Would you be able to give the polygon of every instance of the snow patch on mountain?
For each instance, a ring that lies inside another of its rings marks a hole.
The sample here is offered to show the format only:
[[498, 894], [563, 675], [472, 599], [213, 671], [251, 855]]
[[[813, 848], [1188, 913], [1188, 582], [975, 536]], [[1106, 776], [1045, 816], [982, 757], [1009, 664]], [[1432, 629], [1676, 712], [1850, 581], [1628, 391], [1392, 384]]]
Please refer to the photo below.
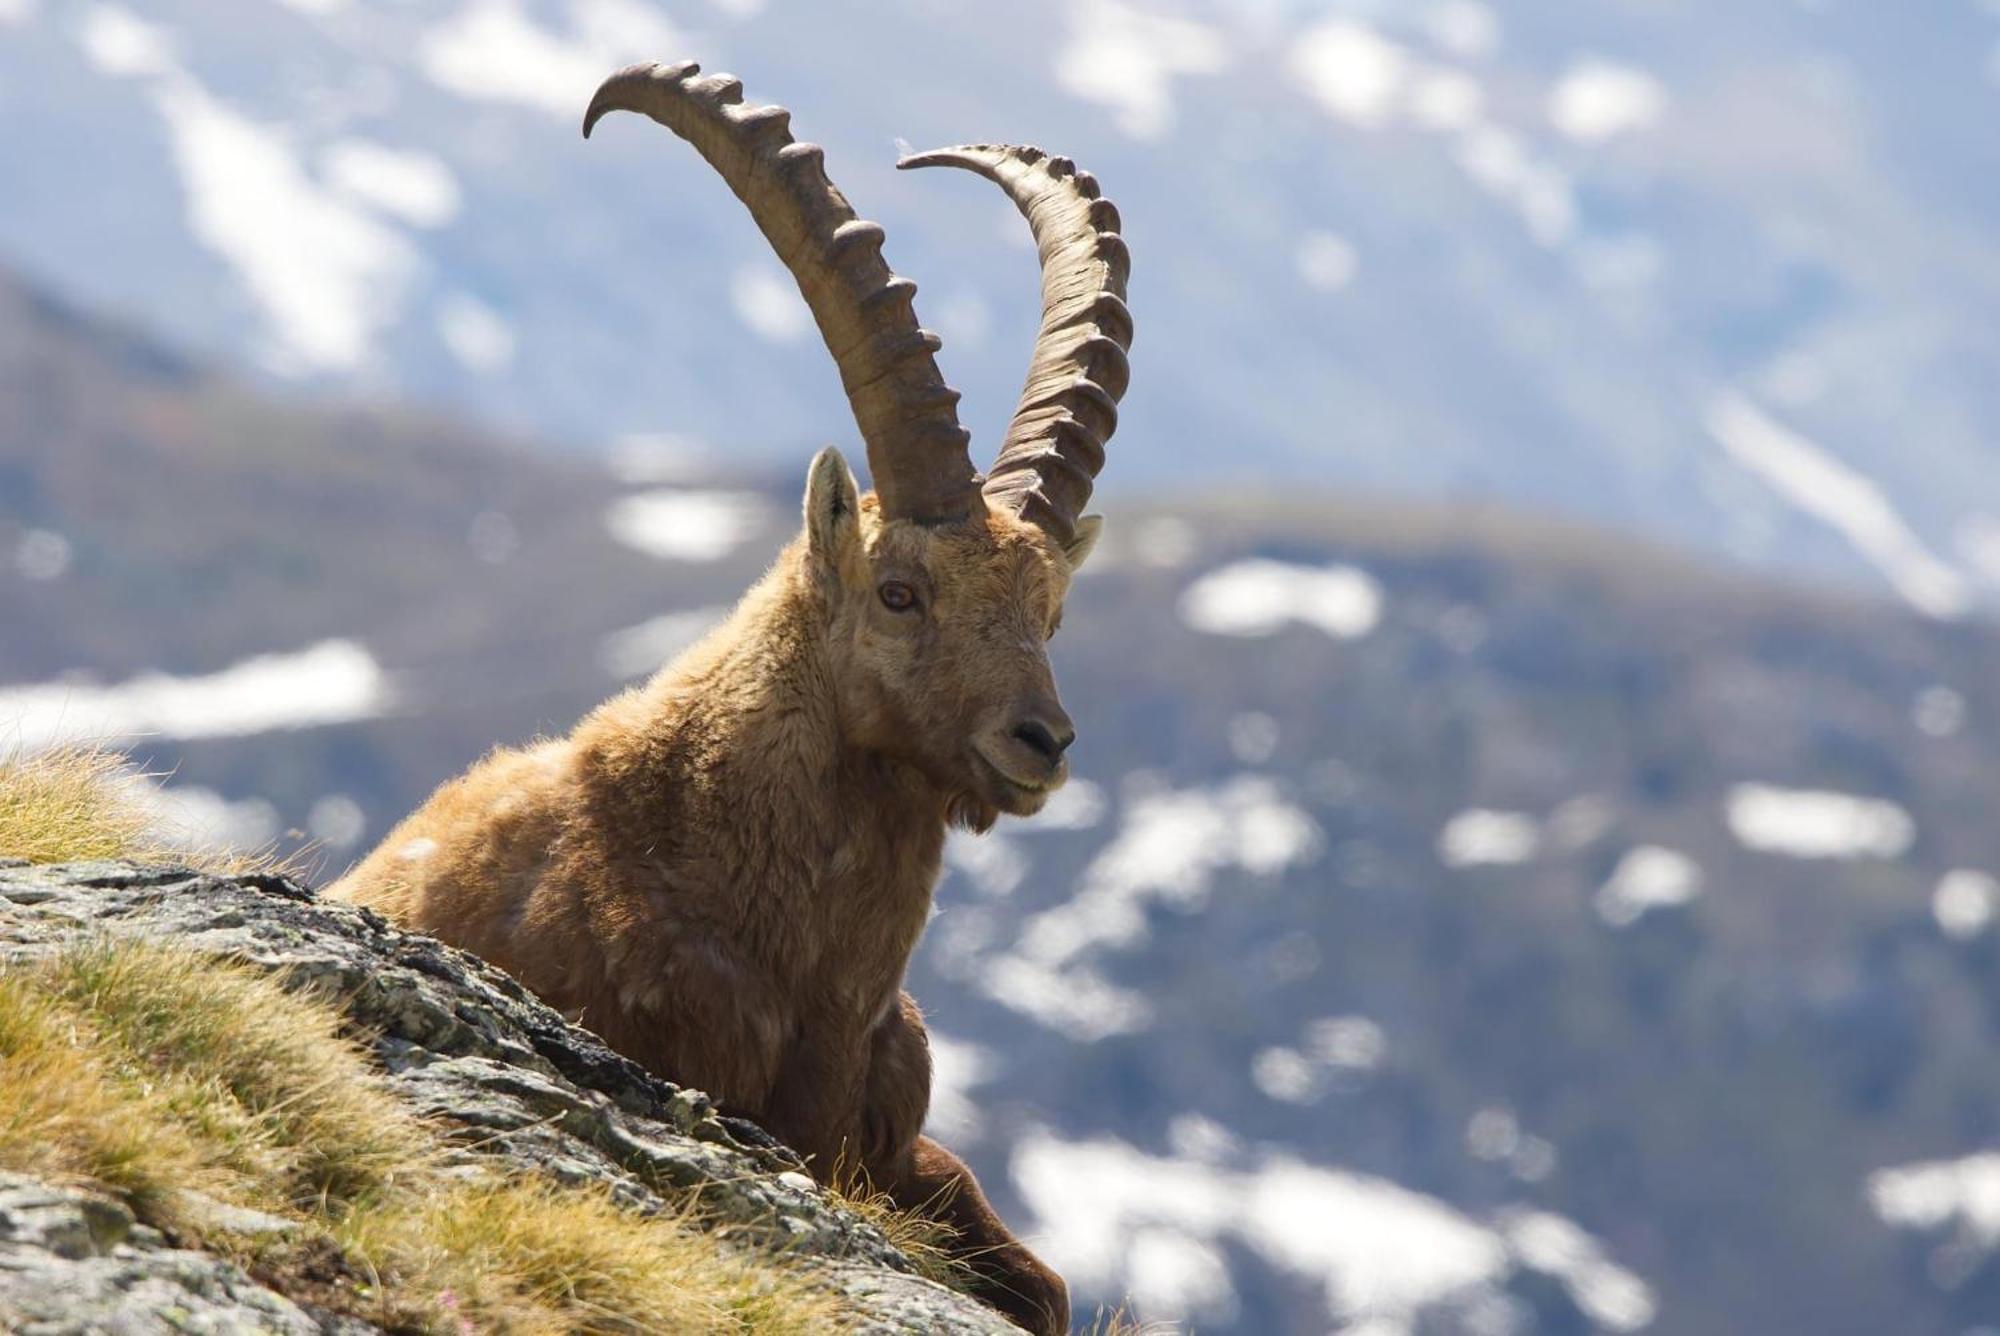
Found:
[[1261, 1050], [1252, 1061], [1250, 1072], [1254, 1084], [1269, 1098], [1282, 1102], [1304, 1105], [1316, 1104], [1332, 1089], [1351, 1088], [1380, 1066], [1387, 1054], [1387, 1039], [1379, 1024], [1364, 1016], [1333, 1016], [1308, 1023], [1297, 1045], [1275, 1045]]
[[1217, 877], [1229, 868], [1268, 877], [1318, 858], [1325, 842], [1319, 826], [1264, 776], [1242, 775], [1214, 787], [1146, 792], [1129, 800], [1119, 831], [1085, 870], [1076, 896], [1027, 920], [1014, 949], [983, 966], [981, 985], [989, 996], [1052, 1028], [1090, 1039], [1144, 1028], [1152, 1009], [1142, 996], [1104, 981], [1090, 967], [1089, 958], [1101, 952], [1136, 947], [1147, 936], [1146, 915], [1155, 903], [1190, 914], [1202, 908]]
[[1559, 131], [1573, 140], [1593, 144], [1655, 125], [1663, 117], [1668, 105], [1667, 90], [1660, 80], [1644, 70], [1595, 58], [1587, 58], [1573, 65], [1550, 92], [1547, 110], [1549, 121]]
[[925, 1126], [927, 1132], [948, 1144], [961, 1145], [975, 1140], [983, 1133], [984, 1121], [973, 1092], [993, 1078], [999, 1065], [994, 1051], [980, 1044], [946, 1035], [933, 1028], [928, 1034], [932, 1068], [931, 1096]]
[[1529, 142], [1515, 131], [1483, 122], [1470, 128], [1457, 142], [1455, 159], [1466, 176], [1483, 191], [1513, 208], [1531, 236], [1539, 245], [1555, 248], [1571, 240], [1578, 224], [1573, 182], [1562, 168], [1533, 150]]
[[[1479, 80], [1461, 68], [1422, 60], [1409, 49], [1355, 18], [1336, 18], [1309, 29], [1298, 38], [1291, 51], [1290, 69], [1300, 88], [1334, 120], [1364, 130], [1378, 130], [1405, 123], [1433, 132], [1467, 131], [1479, 123], [1486, 106], [1486, 92]], [[1471, 35], [1461, 19], [1444, 19], [1453, 41], [1463, 41]], [[1477, 12], [1476, 5], [1459, 10], [1461, 15]]]
[[246, 735], [374, 718], [384, 712], [392, 700], [386, 675], [366, 649], [351, 640], [329, 640], [295, 653], [259, 655], [212, 674], [184, 677], [151, 672], [114, 686], [98, 686], [84, 680], [0, 688], [0, 737], [10, 747], [32, 752], [65, 740], [112, 741], [146, 736], [178, 740]]
[[1240, 561], [1208, 573], [1187, 588], [1178, 604], [1182, 620], [1193, 629], [1215, 635], [1242, 637], [1267, 637], [1294, 623], [1316, 628], [1337, 639], [1354, 639], [1374, 629], [1382, 614], [1383, 596], [1379, 584], [1365, 572], [1349, 565], [1305, 566], [1263, 559]]
[[176, 51], [168, 31], [114, 4], [96, 4], [85, 13], [76, 35], [86, 58], [99, 72], [116, 77], [164, 76], [176, 70]]
[[1457, 813], [1440, 830], [1436, 843], [1437, 858], [1447, 867], [1458, 868], [1488, 865], [1508, 865], [1526, 862], [1536, 854], [1541, 840], [1540, 826], [1535, 818], [1525, 813], [1476, 808]]
[[1836, 530], [1881, 572], [1903, 598], [1920, 611], [1940, 619], [1960, 616], [1968, 607], [1969, 595], [1963, 575], [1930, 551], [1876, 483], [1803, 436], [1783, 426], [1740, 395], [1726, 392], [1712, 401], [1707, 414], [1707, 428], [1730, 456], [1798, 509]]
[[1019, 832], [1084, 830], [1095, 827], [1101, 822], [1108, 809], [1109, 803], [1102, 786], [1090, 780], [1073, 777], [1060, 789], [1050, 796], [1041, 811], [1030, 817], [1013, 824], [1012, 829]]
[[570, 0], [567, 32], [542, 26], [518, 0], [469, 0], [449, 19], [427, 31], [417, 48], [421, 69], [435, 84], [465, 99], [523, 105], [567, 121], [578, 118], [594, 90], [609, 73], [625, 65], [678, 52], [685, 46], [677, 30], [655, 9], [636, 0]]
[[1202, 907], [1218, 873], [1234, 867], [1256, 876], [1269, 876], [1309, 862], [1319, 854], [1324, 838], [1311, 816], [1285, 798], [1270, 779], [1247, 774], [1210, 789], [1169, 790], [1140, 797], [1129, 805], [1118, 833], [1085, 870], [1082, 889], [1075, 898], [1030, 920], [1022, 932], [1021, 948], [1028, 956], [1054, 966], [1099, 948], [1128, 948], [1144, 940], [1146, 907], [1157, 902], [1189, 913]]
[[961, 829], [948, 833], [943, 855], [946, 868], [969, 879], [980, 895], [990, 898], [1010, 896], [1026, 877], [1029, 861], [1026, 854], [1007, 836], [989, 833], [983, 837]]
[[1597, 914], [1607, 925], [1617, 928], [1628, 927], [1653, 910], [1686, 904], [1702, 892], [1703, 878], [1700, 866], [1683, 853], [1655, 845], [1640, 845], [1625, 853], [1593, 900]]
[[762, 498], [750, 493], [672, 489], [656, 489], [621, 498], [609, 506], [604, 517], [607, 530], [618, 542], [660, 559], [690, 562], [708, 562], [721, 559], [763, 530], [770, 513]]
[[1989, 1151], [1955, 1159], [1912, 1163], [1877, 1171], [1868, 1178], [1867, 1193], [1871, 1205], [1882, 1222], [1896, 1228], [1927, 1231], [1956, 1226], [1969, 1242], [1983, 1248], [2000, 1247], [2000, 1152]]
[[1364, 129], [1381, 129], [1393, 119], [1414, 66], [1408, 51], [1363, 22], [1339, 17], [1304, 32], [1293, 47], [1289, 66], [1303, 87], [1334, 118]]
[[977, 985], [987, 997], [1060, 1035], [1084, 1042], [1141, 1031], [1152, 1021], [1152, 1006], [1141, 993], [1113, 984], [1088, 968], [1058, 969], [1019, 954], [1005, 954], [985, 962], [979, 967]]
[[[398, 312], [403, 291], [418, 267], [418, 257], [405, 238], [339, 187], [319, 183], [305, 167], [293, 138], [283, 127], [252, 120], [216, 97], [179, 62], [171, 33], [115, 5], [98, 4], [87, 12], [77, 36], [87, 60], [106, 74], [143, 81], [166, 125], [185, 194], [188, 227], [200, 242], [229, 262], [264, 318], [269, 340], [264, 359], [276, 372], [301, 373], [356, 370], [368, 359], [374, 337]], [[403, 210], [412, 204], [409, 160], [401, 159], [401, 173], [377, 184], [367, 204], [381, 206], [383, 190], [400, 196]], [[356, 149], [379, 164], [384, 151], [356, 142], [332, 165], [351, 173]], [[434, 175], [418, 208], [439, 209], [438, 182]]]
[[306, 372], [357, 369], [369, 356], [375, 334], [391, 322], [418, 260], [403, 236], [310, 179], [283, 131], [245, 119], [189, 79], [181, 79], [161, 90], [158, 103], [172, 131], [176, 157], [188, 189], [189, 222], [195, 235], [233, 264], [246, 290], [261, 309], [275, 342], [267, 358], [277, 370]]
[[1621, 1332], [1639, 1331], [1652, 1323], [1658, 1304], [1644, 1280], [1612, 1262], [1603, 1244], [1572, 1221], [1547, 1211], [1524, 1211], [1503, 1219], [1502, 1228], [1517, 1264], [1560, 1280], [1583, 1314], [1604, 1329]]
[[1933, 915], [1941, 931], [1953, 939], [1968, 940], [1986, 931], [2000, 914], [2000, 880], [1983, 871], [1962, 868], [1949, 871], [1940, 879], [1933, 893], [1932, 904]]
[[1911, 814], [1894, 802], [1830, 791], [1786, 789], [1762, 784], [1739, 784], [1730, 789], [1726, 809], [1728, 826], [1741, 845], [1757, 851], [1798, 858], [1896, 858], [1906, 852], [1916, 836]]
[[459, 212], [462, 202], [458, 180], [443, 162], [427, 152], [400, 149], [365, 138], [347, 137], [330, 144], [321, 158], [321, 175], [334, 192], [418, 227], [435, 228], [450, 222]]
[[[1341, 1330], [1387, 1336], [1409, 1334], [1427, 1317], [1445, 1321], [1505, 1302], [1502, 1287], [1513, 1273], [1527, 1269], [1555, 1278], [1597, 1324], [1618, 1331], [1639, 1330], [1652, 1321], [1656, 1299], [1642, 1279], [1611, 1261], [1603, 1245], [1565, 1218], [1542, 1212], [1513, 1213], [1489, 1225], [1443, 1202], [1379, 1178], [1272, 1154], [1241, 1170], [1189, 1158], [1153, 1156], [1112, 1137], [1073, 1142], [1038, 1130], [1018, 1141], [1011, 1164], [1012, 1181], [1037, 1220], [1034, 1236], [1050, 1261], [1083, 1288], [1100, 1293], [1130, 1292], [1145, 1318], [1221, 1322], [1234, 1311], [1235, 1295], [1225, 1267], [1212, 1271], [1199, 1259], [1224, 1242], [1250, 1248], [1277, 1269], [1321, 1289], [1327, 1316]], [[1146, 1256], [1160, 1238], [1174, 1243], [1167, 1254], [1192, 1260], [1193, 1278], [1175, 1278]]]
[[1116, 126], [1131, 138], [1148, 141], [1161, 139], [1173, 126], [1173, 83], [1179, 76], [1217, 74], [1225, 65], [1228, 52], [1220, 28], [1119, 0], [1083, 0], [1066, 8], [1067, 32], [1054, 69], [1059, 84], [1077, 97], [1111, 108]]

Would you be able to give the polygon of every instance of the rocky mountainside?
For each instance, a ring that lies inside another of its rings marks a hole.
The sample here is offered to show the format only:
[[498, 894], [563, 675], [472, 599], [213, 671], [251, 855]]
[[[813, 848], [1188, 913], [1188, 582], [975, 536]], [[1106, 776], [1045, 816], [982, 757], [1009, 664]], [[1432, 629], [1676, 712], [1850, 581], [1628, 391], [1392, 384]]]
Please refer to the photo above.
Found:
[[655, 126], [621, 119], [584, 145], [575, 127], [595, 81], [629, 60], [697, 58], [793, 109], [863, 213], [886, 224], [895, 266], [915, 278], [979, 440], [995, 441], [1032, 337], [1036, 288], [1019, 218], [978, 183], [894, 172], [895, 146], [1001, 139], [1043, 143], [1091, 166], [1124, 208], [1134, 252], [1140, 358], [1111, 486], [1234, 479], [1525, 503], [1794, 571], [1840, 571], [1944, 612], [1978, 599], [2000, 572], [2000, 489], [1988, 459], [2000, 422], [1996, 159], [2000, 16], [1979, 0], [1902, 7], [1813, 3], [1289, 0], [1019, 0], [1001, 17], [934, 0], [842, 7], [727, 0], [296, 0], [238, 10], [185, 0], [7, 0], [0, 4], [0, 118], [29, 129], [0, 141], [0, 248], [67, 294], [141, 319], [222, 360], [368, 395], [384, 390], [590, 449], [634, 432], [691, 435], [728, 456], [791, 461], [849, 433], [837, 385], [793, 291], [725, 190]]
[[[291, 882], [271, 877], [212, 878], [183, 869], [108, 864], [30, 867], [0, 860], [0, 971], [19, 970], [81, 943], [149, 940], [271, 971], [288, 986], [340, 997], [398, 1096], [426, 1116], [456, 1128], [466, 1163], [523, 1179], [600, 1186], [642, 1216], [670, 1211], [659, 1185], [699, 1192], [706, 1218], [788, 1262], [799, 1262], [843, 1303], [859, 1332], [994, 1335], [1015, 1329], [976, 1303], [922, 1278], [881, 1233], [822, 1194], [786, 1150], [754, 1126], [716, 1116], [703, 1096], [652, 1078], [540, 1004], [504, 975], [471, 957], [389, 927], [368, 912], [322, 903]], [[237, 1262], [172, 1242], [117, 1201], [60, 1183], [0, 1173], [0, 1327], [25, 1333], [248, 1331], [356, 1336], [379, 1327], [328, 1307], [325, 1295], [286, 1295], [253, 1278]], [[287, 1221], [240, 1210], [225, 1221], [225, 1232], [286, 1231]]]
[[[957, 843], [911, 980], [940, 1038], [935, 1124], [1089, 1301], [1133, 1296], [1143, 1316], [1187, 1318], [1202, 1331], [1735, 1332], [1959, 1334], [2000, 1310], [2000, 1258], [1989, 1221], [2000, 1129], [2000, 834], [2000, 630], [1836, 592], [1761, 582], [1608, 532], [1485, 509], [1246, 491], [1110, 507], [1109, 536], [1076, 590], [1052, 655], [1080, 733], [1073, 786], [1046, 816]], [[693, 475], [665, 456], [625, 458], [614, 475], [503, 448], [449, 427], [391, 433], [382, 415], [272, 401], [212, 373], [161, 381], [150, 345], [31, 300], [41, 332], [0, 349], [61, 347], [87, 374], [0, 373], [0, 564], [0, 726], [35, 741], [63, 728], [112, 734], [167, 777], [164, 817], [253, 844], [299, 830], [334, 874], [435, 786], [492, 746], [559, 729], [683, 644], [747, 584], [796, 521], [797, 478]], [[254, 406], [254, 418], [201, 415], [216, 394]]]

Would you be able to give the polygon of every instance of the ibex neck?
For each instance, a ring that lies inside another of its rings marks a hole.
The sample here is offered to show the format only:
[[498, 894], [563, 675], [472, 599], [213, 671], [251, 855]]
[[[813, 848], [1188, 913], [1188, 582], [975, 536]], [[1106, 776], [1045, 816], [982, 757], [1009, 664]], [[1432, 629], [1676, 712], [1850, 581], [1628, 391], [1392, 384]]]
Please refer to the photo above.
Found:
[[826, 639], [827, 610], [794, 549], [752, 590], [726, 622], [637, 691], [609, 703], [578, 731], [587, 746], [590, 734], [626, 753], [616, 767], [634, 781], [634, 792], [679, 805], [664, 787], [693, 787], [697, 801], [727, 810], [739, 827], [745, 814], [756, 813], [811, 844], [858, 824], [913, 833], [934, 827], [933, 839], [942, 841], [947, 798], [914, 768], [844, 740]]
[[826, 618], [811, 587], [793, 578], [798, 568], [782, 561], [726, 623], [644, 686], [606, 704], [573, 734], [574, 773], [592, 788], [590, 807], [616, 864], [690, 912], [736, 925], [760, 970], [818, 998], [814, 1005], [872, 1023], [900, 979], [927, 919], [945, 835], [944, 803], [915, 769], [843, 743], [826, 648]]

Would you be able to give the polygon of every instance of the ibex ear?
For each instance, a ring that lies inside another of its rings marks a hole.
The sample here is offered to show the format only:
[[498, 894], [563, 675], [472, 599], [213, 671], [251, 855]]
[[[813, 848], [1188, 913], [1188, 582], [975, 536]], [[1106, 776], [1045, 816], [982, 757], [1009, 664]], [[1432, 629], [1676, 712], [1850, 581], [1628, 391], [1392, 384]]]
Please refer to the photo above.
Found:
[[804, 513], [810, 551], [835, 571], [841, 570], [859, 542], [859, 498], [857, 484], [841, 453], [829, 446], [818, 453], [810, 465], [804, 505]]
[[1074, 536], [1066, 548], [1066, 554], [1072, 573], [1080, 569], [1095, 547], [1103, 532], [1104, 518], [1100, 515], [1085, 515], [1076, 522]]

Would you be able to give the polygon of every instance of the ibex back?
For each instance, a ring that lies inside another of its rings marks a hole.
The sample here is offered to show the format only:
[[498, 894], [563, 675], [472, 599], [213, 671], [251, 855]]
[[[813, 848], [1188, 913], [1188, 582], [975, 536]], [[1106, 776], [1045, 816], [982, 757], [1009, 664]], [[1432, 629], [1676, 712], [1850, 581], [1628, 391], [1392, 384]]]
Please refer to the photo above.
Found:
[[642, 111], [692, 143], [735, 191], [794, 275], [836, 360], [869, 456], [877, 491], [862, 496], [842, 456], [828, 448], [810, 465], [802, 531], [723, 625], [641, 687], [605, 703], [564, 739], [495, 753], [439, 791], [330, 891], [486, 956], [643, 1064], [761, 1122], [801, 1151], [823, 1180], [845, 1166], [955, 1227], [981, 1297], [1035, 1332], [1067, 1329], [1064, 1283], [1005, 1230], [962, 1162], [920, 1133], [930, 1098], [930, 1056], [920, 1014], [900, 983], [927, 916], [947, 826], [987, 829], [1001, 814], [1032, 815], [1064, 780], [1074, 729], [1057, 696], [1046, 653], [1071, 577], [1097, 539], [1099, 521], [1082, 515], [1126, 381], [1126, 257], [1115, 210], [1071, 163], [1023, 147], [973, 146], [906, 158], [902, 166], [964, 166], [1000, 183], [1029, 219], [1043, 259], [1044, 316], [1026, 388], [989, 478], [980, 478], [934, 358], [939, 340], [916, 325], [912, 285], [883, 263], [880, 227], [856, 219], [811, 146], [792, 142], [783, 110], [742, 104], [738, 83], [685, 66], [636, 66], [610, 78], [591, 103], [585, 133], [610, 109]]

